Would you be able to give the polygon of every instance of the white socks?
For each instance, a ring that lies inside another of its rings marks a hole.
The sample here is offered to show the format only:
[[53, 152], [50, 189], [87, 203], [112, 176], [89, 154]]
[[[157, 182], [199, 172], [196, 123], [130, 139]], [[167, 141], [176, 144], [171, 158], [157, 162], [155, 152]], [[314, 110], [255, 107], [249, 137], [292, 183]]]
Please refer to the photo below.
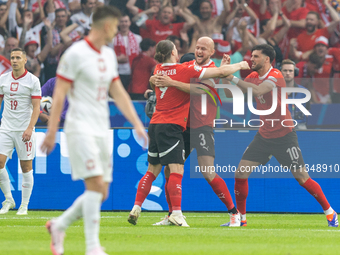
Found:
[[326, 216], [332, 214], [333, 214], [334, 211], [331, 206], [330, 208], [324, 211], [324, 212]]
[[241, 221], [246, 221], [246, 214], [241, 214]]
[[175, 215], [182, 215], [182, 211], [180, 210], [174, 210], [171, 212]]
[[3, 192], [6, 199], [14, 200], [13, 199], [11, 191], [10, 181], [8, 173], [6, 169], [7, 168], [4, 168], [0, 169], [0, 187], [2, 191]]
[[83, 207], [83, 213], [84, 225], [86, 244], [86, 251], [88, 252], [96, 248], [100, 247], [99, 237], [100, 219], [100, 213], [103, 195], [99, 192], [92, 191], [86, 190], [84, 194]]
[[100, 247], [99, 237], [100, 219], [100, 213], [103, 195], [99, 192], [91, 191], [87, 190], [75, 200], [71, 207], [68, 208], [61, 216], [56, 219], [56, 228], [62, 231], [64, 231], [75, 221], [83, 217], [84, 223], [85, 236], [86, 244], [86, 251], [88, 252], [96, 248]]
[[57, 218], [55, 224], [57, 229], [62, 230], [60, 231], [65, 231], [71, 224], [77, 220], [79, 220], [83, 215], [83, 208], [84, 194], [83, 194], [77, 198], [73, 203], [62, 215]]
[[25, 205], [27, 206], [29, 202], [33, 187], [34, 180], [33, 179], [33, 170], [30, 170], [30, 171], [26, 173], [22, 173], [22, 200], [21, 205]]

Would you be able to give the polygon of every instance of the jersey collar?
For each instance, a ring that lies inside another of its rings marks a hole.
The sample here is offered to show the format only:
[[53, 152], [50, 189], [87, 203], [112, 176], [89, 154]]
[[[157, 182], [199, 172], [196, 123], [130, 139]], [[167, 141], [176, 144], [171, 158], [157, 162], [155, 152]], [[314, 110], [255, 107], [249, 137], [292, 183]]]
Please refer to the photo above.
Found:
[[88, 37], [85, 37], [84, 39], [91, 48], [95, 51], [100, 54], [102, 52], [96, 48], [88, 39]]
[[163, 63], [162, 66], [172, 66], [177, 65], [177, 63]]
[[272, 66], [271, 66], [267, 73], [260, 77], [258, 78], [261, 80], [265, 79], [268, 75], [269, 73], [273, 68]]
[[28, 72], [25, 68], [25, 71], [22, 75], [17, 78], [14, 77], [13, 72], [12, 70], [12, 78], [15, 80], [17, 80], [24, 77]]
[[[206, 67], [210, 65], [213, 61], [210, 59], [210, 60], [207, 64], [200, 66], [202, 67]], [[195, 65], [198, 65], [195, 59], [195, 63], [194, 61]]]

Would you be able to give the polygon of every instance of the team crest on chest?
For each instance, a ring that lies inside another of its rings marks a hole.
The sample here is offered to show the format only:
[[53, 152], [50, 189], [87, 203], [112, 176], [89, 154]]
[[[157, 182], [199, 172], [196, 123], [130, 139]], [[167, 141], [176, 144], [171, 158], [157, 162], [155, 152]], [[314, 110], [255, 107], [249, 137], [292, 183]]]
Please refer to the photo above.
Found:
[[105, 59], [98, 59], [98, 63], [99, 71], [101, 72], [105, 72], [106, 70], [106, 66], [104, 60]]
[[19, 83], [17, 82], [12, 82], [10, 86], [10, 91], [14, 91], [12, 92], [18, 91]]

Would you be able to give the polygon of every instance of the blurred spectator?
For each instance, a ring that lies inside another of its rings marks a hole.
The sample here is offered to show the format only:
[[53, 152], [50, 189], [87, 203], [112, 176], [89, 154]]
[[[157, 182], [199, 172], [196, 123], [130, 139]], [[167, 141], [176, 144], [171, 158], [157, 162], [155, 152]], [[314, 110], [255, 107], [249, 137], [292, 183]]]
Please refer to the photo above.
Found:
[[[218, 33], [219, 35], [222, 31], [222, 26], [225, 24], [227, 16], [230, 10], [230, 7], [229, 0], [223, 0], [223, 10], [219, 16], [213, 16], [214, 7], [215, 6], [211, 3], [216, 1], [214, 1], [204, 0], [200, 2], [200, 14], [201, 18], [198, 17], [194, 15], [195, 20], [196, 22], [195, 29], [197, 29], [199, 33], [199, 37], [204, 36], [212, 36], [213, 33]], [[183, 8], [187, 13], [189, 9], [184, 9], [184, 5]], [[215, 8], [215, 12], [216, 14], [216, 10]]]
[[[53, 0], [53, 4], [56, 9], [57, 9], [61, 8], [66, 9], [66, 7], [64, 3], [60, 0]], [[31, 9], [34, 14], [39, 14], [40, 10], [39, 1], [38, 1], [33, 4], [32, 5], [32, 9]], [[41, 6], [44, 6], [47, 1], [48, 0], [41, 0]]]
[[[247, 24], [247, 28], [254, 36], [256, 38], [258, 37], [260, 32], [259, 29], [259, 20], [257, 16], [253, 10], [251, 10], [249, 6], [242, 0], [240, 4], [239, 1], [234, 1], [234, 10], [228, 15], [227, 19], [228, 27], [227, 36], [227, 40], [231, 43], [233, 51], [237, 51], [242, 45], [242, 41], [241, 36], [237, 27], [241, 19], [242, 19], [246, 20]], [[249, 16], [244, 17], [244, 14], [248, 14]]]
[[132, 71], [132, 77], [131, 82], [128, 88], [128, 91], [130, 95], [132, 100], [145, 100], [144, 96], [144, 92], [149, 88], [149, 79], [153, 70], [157, 63], [154, 59], [155, 52], [156, 42], [150, 39], [146, 38], [140, 43], [140, 47], [142, 51], [137, 57], [133, 60], [131, 69]]
[[172, 41], [176, 47], [177, 51], [178, 51], [178, 55], [179, 59], [187, 52], [187, 50], [184, 44], [186, 44], [186, 42], [179, 37], [174, 35], [171, 35], [166, 38], [166, 39]]
[[[145, 21], [149, 19], [149, 20], [158, 19], [158, 15], [162, 5], [160, 0], [148, 0], [147, 3], [147, 9], [143, 10], [135, 6], [137, 0], [129, 0], [126, 5], [126, 6], [128, 10], [133, 16], [132, 22], [136, 23], [136, 24], [139, 28]], [[140, 35], [144, 38], [148, 38], [150, 37], [147, 30], [143, 28], [140, 28]], [[162, 3], [166, 4], [167, 0]]]
[[17, 39], [12, 37], [10, 37], [6, 40], [4, 50], [2, 55], [0, 55], [0, 75], [6, 73], [10, 71], [12, 71], [12, 69], [10, 61], [10, 54], [12, 50], [13, 49], [18, 47], [19, 43]]
[[330, 6], [329, 0], [305, 0], [304, 3], [305, 7], [311, 11], [317, 12], [321, 18], [322, 23], [323, 23], [327, 26], [333, 19], [334, 21], [334, 15], [336, 12], [335, 13], [329, 8]]
[[[62, 30], [66, 28], [66, 26], [68, 18], [67, 11], [64, 9], [57, 9], [55, 12], [55, 23], [54, 27], [52, 31], [53, 38], [52, 41], [52, 47], [46, 60], [44, 63], [45, 67], [44, 71], [45, 75], [45, 80], [47, 80], [51, 78], [56, 76], [56, 71], [60, 56], [60, 54], [71, 44], [66, 44], [61, 40], [60, 33]], [[75, 41], [79, 39], [80, 37], [78, 33], [74, 30], [69, 34], [69, 35], [72, 40]], [[42, 37], [44, 37], [44, 33], [42, 31]]]
[[162, 40], [165, 40], [169, 35], [173, 35], [180, 36], [180, 32], [185, 33], [195, 24], [195, 20], [190, 15], [186, 13], [181, 9], [177, 13], [184, 18], [187, 22], [176, 23], [172, 23], [174, 16], [173, 8], [169, 6], [164, 6], [161, 11], [159, 20], [146, 20], [142, 26], [148, 31], [150, 39], [154, 40], [157, 43]]
[[96, 0], [81, 0], [81, 11], [77, 13], [72, 15], [70, 19], [73, 21], [71, 22], [78, 24], [79, 27], [75, 30], [81, 35], [87, 35], [90, 29], [90, 18], [93, 11], [96, 5]]
[[116, 53], [117, 57], [118, 65], [118, 71], [122, 82], [126, 90], [127, 90], [129, 84], [131, 79], [131, 66], [134, 58], [137, 57], [140, 51], [139, 45], [142, 40], [142, 36], [132, 33], [130, 30], [131, 23], [130, 19], [128, 15], [124, 15], [120, 18], [119, 27], [119, 31], [114, 40], [114, 49]]
[[[81, 5], [81, 1], [79, 0], [68, 0], [68, 7], [69, 11], [73, 13], [73, 14], [81, 11], [82, 9]], [[104, 5], [104, 0], [97, 0], [96, 2], [96, 6], [99, 6]], [[60, 8], [62, 8], [61, 6]]]
[[[283, 58], [288, 58], [289, 52], [290, 39], [295, 38], [301, 33], [304, 31], [306, 24], [306, 17], [309, 11], [306, 7], [301, 7], [302, 5], [302, 0], [285, 0], [285, 4], [281, 10], [282, 10], [282, 15], [284, 14], [288, 19], [289, 21], [290, 19], [291, 26], [288, 32], [279, 45], [283, 54]], [[277, 27], [281, 27], [283, 24], [283, 20], [279, 19], [277, 23]], [[278, 15], [281, 15], [281, 11], [280, 14]]]
[[[320, 58], [323, 64], [321, 68], [317, 70], [317, 71], [314, 75], [313, 90], [314, 88], [315, 94], [313, 98], [312, 98], [314, 102], [319, 103], [334, 103], [339, 102], [340, 85], [338, 80], [339, 76], [340, 64], [340, 48], [328, 48], [328, 40], [326, 37], [320, 36], [315, 41], [314, 51]], [[329, 79], [333, 77], [335, 79]]]
[[318, 56], [316, 52], [313, 52], [309, 57], [307, 62], [302, 61], [297, 64], [296, 65], [296, 66], [299, 70], [299, 74], [295, 79], [296, 83], [301, 85], [305, 87], [310, 90], [312, 98], [312, 102], [318, 102], [317, 100], [317, 96], [314, 90], [313, 84], [314, 80], [314, 76], [321, 67], [322, 67], [323, 63], [322, 59]]
[[26, 53], [27, 58], [26, 69], [37, 77], [39, 78], [40, 76], [41, 69], [41, 65], [45, 60], [52, 47], [52, 35], [51, 24], [49, 20], [48, 19], [44, 19], [45, 29], [47, 32], [47, 41], [45, 45], [41, 51], [38, 55], [35, 55], [35, 51], [36, 52], [39, 45], [38, 41], [33, 40], [29, 41], [25, 43], [25, 42], [27, 27], [30, 22], [30, 20], [26, 17], [25, 17], [22, 31], [19, 43], [19, 47], [24, 49]]
[[10, 60], [10, 54], [12, 50], [13, 49], [19, 47], [19, 42], [16, 38], [12, 37], [9, 37], [6, 41], [4, 50], [3, 54], [9, 62]]
[[[293, 59], [302, 60], [306, 59], [310, 53], [309, 51], [313, 50], [316, 38], [323, 36], [330, 39], [330, 36], [334, 31], [340, 20], [339, 16], [326, 27], [318, 30], [318, 26], [320, 22], [320, 17], [318, 13], [314, 12], [309, 12], [306, 18], [306, 30], [300, 34], [298, 36], [296, 39], [291, 39], [290, 54]], [[335, 10], [330, 6], [331, 9]]]
[[5, 44], [5, 39], [7, 38], [8, 30], [7, 32], [8, 23], [8, 19], [9, 7], [11, 3], [11, 0], [10, 0], [6, 3], [4, 2], [0, 2], [0, 52], [2, 52], [4, 48]]
[[[22, 24], [25, 19], [26, 21], [26, 32], [25, 43], [27, 42], [34, 41], [38, 42], [38, 47], [35, 53], [36, 55], [41, 52], [41, 47], [40, 35], [42, 27], [45, 25], [44, 22], [40, 22], [40, 23], [34, 26], [33, 25], [33, 12], [26, 9], [27, 10], [24, 10], [20, 21]], [[9, 18], [9, 31], [11, 32], [12, 36], [16, 38], [20, 38], [23, 28], [18, 26], [16, 18], [16, 14], [17, 8], [18, 6], [16, 2], [12, 2], [10, 6], [9, 15], [8, 20]], [[51, 7], [48, 10], [50, 11], [47, 18], [52, 22], [54, 21], [54, 9], [55, 8]], [[41, 17], [41, 21], [45, 19], [45, 16], [43, 11], [40, 12]], [[53, 5], [53, 1], [52, 0], [48, 0], [49, 5]]]
[[[281, 71], [286, 83], [287, 88], [288, 87], [293, 87], [304, 88], [304, 87], [296, 83], [294, 79], [295, 73], [295, 64], [292, 60], [286, 59], [282, 61], [282, 65]], [[292, 117], [298, 123], [296, 127], [298, 129], [307, 129], [306, 125], [307, 117], [306, 115], [302, 113], [300, 109], [298, 108], [293, 104], [289, 104], [288, 107]], [[292, 93], [287, 93], [289, 99], [298, 99], [305, 98], [305, 94], [303, 93], [291, 92]], [[309, 110], [310, 106], [309, 101], [308, 104], [304, 103], [303, 106]]]

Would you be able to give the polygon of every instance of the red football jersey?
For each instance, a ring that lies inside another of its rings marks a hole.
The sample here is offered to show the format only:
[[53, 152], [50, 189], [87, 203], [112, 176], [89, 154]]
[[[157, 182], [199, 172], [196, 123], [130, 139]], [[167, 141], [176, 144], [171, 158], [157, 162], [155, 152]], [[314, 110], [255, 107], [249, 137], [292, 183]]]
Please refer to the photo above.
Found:
[[146, 29], [148, 32], [149, 37], [150, 35], [150, 39], [154, 40], [157, 43], [162, 40], [164, 40], [170, 35], [174, 35], [180, 37], [180, 32], [183, 28], [184, 24], [184, 22], [180, 23], [171, 23], [167, 25], [163, 25], [159, 20], [147, 20], [145, 24], [146, 24]]
[[[333, 64], [333, 56], [329, 55], [326, 55], [326, 58], [322, 66], [314, 75], [313, 86], [314, 90], [322, 96], [328, 95], [330, 91], [329, 83]], [[320, 99], [319, 94], [318, 97]]]
[[313, 49], [314, 47], [315, 41], [319, 36], [323, 36], [329, 39], [330, 35], [326, 26], [325, 28], [319, 29], [317, 29], [314, 33], [310, 34], [307, 34], [307, 30], [302, 33], [298, 35], [297, 40], [298, 45], [297, 50], [300, 51], [305, 52]]
[[[287, 86], [281, 72], [277, 69], [271, 68], [264, 76], [260, 77], [257, 72], [252, 72], [244, 81], [249, 82], [258, 85], [266, 81], [272, 83], [277, 89], [277, 103], [276, 110], [272, 114], [268, 115], [263, 115], [259, 117], [265, 124], [259, 128], [259, 132], [262, 137], [269, 139], [282, 137], [292, 131], [293, 127], [293, 123], [291, 115], [287, 104], [286, 107], [286, 115], [281, 115], [281, 88]], [[256, 97], [257, 106], [257, 110], [267, 110], [272, 107], [273, 99], [273, 92], [271, 91], [263, 95]], [[281, 122], [284, 121], [284, 125], [290, 127], [284, 127]]]
[[[190, 94], [182, 91], [174, 87], [155, 87], [156, 96], [157, 100], [156, 109], [149, 124], [176, 124], [182, 127], [183, 131], [186, 129], [189, 112], [190, 102]], [[155, 69], [154, 74], [161, 73], [170, 77], [174, 80], [180, 81], [186, 83], [190, 83], [190, 78], [201, 78], [206, 70], [196, 65], [192, 65], [171, 63], [166, 63], [164, 64], [158, 64]]]
[[328, 54], [333, 56], [333, 67], [332, 65], [333, 71], [333, 92], [340, 93], [340, 49], [338, 48], [329, 48], [328, 53]]
[[[196, 128], [204, 126], [213, 126], [213, 122], [216, 116], [217, 108], [212, 98], [208, 95], [207, 96], [207, 115], [202, 115], [201, 112], [201, 95], [191, 95], [190, 98], [190, 108], [189, 119], [187, 125], [187, 127], [194, 128]], [[215, 67], [216, 67], [214, 62], [210, 60], [206, 65], [200, 66], [204, 68]], [[189, 66], [194, 65], [196, 64], [195, 60], [193, 60], [189, 62], [184, 63]]]

